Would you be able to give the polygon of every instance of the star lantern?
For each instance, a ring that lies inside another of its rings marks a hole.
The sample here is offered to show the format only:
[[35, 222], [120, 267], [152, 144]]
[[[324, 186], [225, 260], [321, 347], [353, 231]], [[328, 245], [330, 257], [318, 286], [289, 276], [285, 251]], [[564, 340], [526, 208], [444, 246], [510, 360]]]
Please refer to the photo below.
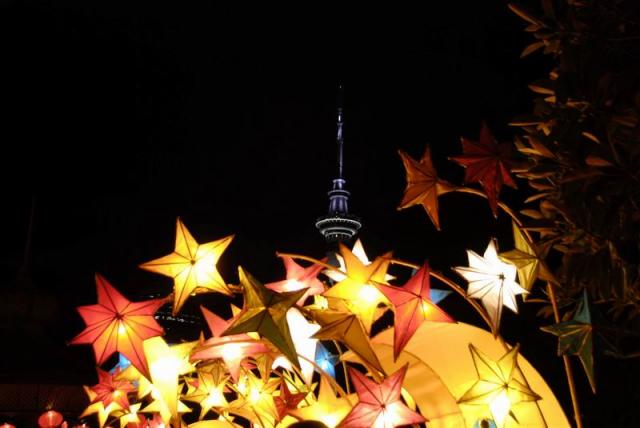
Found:
[[320, 343], [318, 343], [316, 350], [315, 362], [322, 370], [333, 378], [335, 378], [335, 366], [339, 360], [338, 356], [330, 352], [325, 346]]
[[123, 297], [102, 275], [96, 274], [97, 297], [98, 303], [94, 305], [84, 306], [76, 308], [86, 324], [85, 330], [71, 340], [69, 344], [92, 344], [97, 365], [101, 365], [115, 352], [122, 353], [142, 374], [148, 374], [148, 368], [143, 353], [142, 344], [144, 340], [153, 337], [163, 335], [164, 331], [154, 318], [155, 312], [166, 302], [162, 299], [157, 299], [140, 302], [132, 302]]
[[295, 291], [278, 293], [266, 288], [252, 276], [239, 267], [239, 274], [240, 282], [243, 288], [244, 302], [242, 311], [232, 320], [231, 324], [222, 335], [232, 335], [251, 332], [256, 332], [271, 342], [291, 363], [300, 368], [299, 362], [291, 336], [286, 316], [287, 311], [295, 304], [306, 291], [305, 289]]
[[344, 244], [340, 243], [339, 250], [345, 265], [345, 274], [341, 280], [322, 295], [326, 297], [341, 299], [345, 301], [350, 311], [359, 317], [368, 333], [369, 332], [379, 305], [387, 302], [385, 296], [375, 287], [374, 282], [386, 282], [386, 274], [389, 264], [390, 252], [376, 259], [368, 265], [364, 263], [350, 250]]
[[475, 251], [467, 250], [469, 267], [454, 267], [455, 271], [469, 282], [467, 295], [472, 298], [480, 299], [491, 321], [493, 334], [497, 335], [504, 305], [517, 314], [518, 310], [515, 295], [529, 293], [515, 281], [516, 275], [516, 266], [502, 261], [497, 254], [495, 241], [491, 240], [482, 258]]
[[202, 292], [218, 292], [230, 296], [234, 295], [218, 271], [216, 265], [222, 254], [231, 242], [234, 236], [228, 236], [221, 239], [203, 244], [199, 244], [193, 237], [178, 217], [175, 247], [174, 252], [165, 256], [140, 265], [142, 269], [161, 274], [173, 278], [174, 282], [173, 297], [174, 301], [173, 308], [173, 316], [178, 313], [190, 295]]
[[182, 388], [179, 385], [179, 376], [194, 371], [194, 367], [189, 361], [189, 355], [196, 342], [188, 342], [170, 346], [160, 337], [155, 337], [147, 340], [143, 343], [144, 353], [149, 364], [150, 378], [155, 390], [152, 394], [154, 401], [141, 411], [146, 412], [159, 412], [165, 425], [171, 421], [179, 427], [181, 418], [178, 413], [190, 412], [189, 408], [179, 401], [179, 395]]
[[394, 326], [394, 362], [398, 357], [402, 350], [419, 327], [424, 321], [453, 322], [453, 319], [433, 303], [430, 299], [430, 277], [428, 264], [425, 263], [422, 268], [411, 277], [403, 287], [397, 287], [380, 284], [376, 285], [392, 305], [395, 319]]
[[416, 205], [422, 205], [437, 230], [440, 230], [440, 225], [438, 209], [438, 197], [443, 194], [453, 190], [454, 186], [438, 177], [431, 158], [430, 148], [427, 146], [421, 159], [416, 161], [403, 151], [398, 151], [406, 171], [406, 181], [407, 183], [403, 198], [398, 208], [400, 210]]
[[321, 422], [329, 428], [334, 428], [341, 422], [351, 409], [352, 405], [347, 397], [338, 398], [326, 377], [321, 376], [316, 402], [308, 406], [298, 408], [290, 411], [289, 414], [302, 421], [309, 421], [313, 420]]
[[184, 400], [195, 402], [200, 405], [201, 410], [199, 419], [203, 419], [208, 412], [213, 408], [224, 408], [228, 406], [228, 402], [224, 394], [226, 386], [227, 377], [222, 375], [220, 370], [215, 370], [211, 372], [199, 371], [197, 379], [187, 381], [188, 391], [184, 396]]
[[[312, 362], [314, 362], [318, 340], [312, 336], [320, 329], [319, 325], [308, 321], [300, 311], [294, 308], [290, 308], [287, 312], [286, 319], [296, 352], [301, 358], [299, 358], [302, 377], [307, 384], [311, 382], [315, 367]], [[280, 355], [273, 363], [273, 367], [282, 367], [291, 370], [291, 366], [288, 360]]]
[[[317, 277], [322, 269], [321, 265], [314, 264], [306, 268], [299, 265], [290, 257], [286, 256], [281, 256], [286, 270], [286, 279], [281, 281], [265, 284], [265, 287], [278, 292], [286, 292], [297, 291], [302, 289], [306, 289], [306, 291], [295, 304], [302, 307], [308, 297], [320, 294], [324, 292], [326, 287]], [[325, 259], [321, 260], [323, 263], [327, 261], [326, 257]]]
[[90, 388], [86, 386], [82, 386], [89, 399], [90, 403], [85, 409], [79, 417], [79, 418], [83, 418], [92, 414], [97, 414], [99, 428], [102, 428], [111, 414], [122, 409], [116, 402], [112, 401], [109, 405], [105, 406], [102, 401], [96, 400], [96, 393]]
[[517, 363], [519, 345], [514, 346], [496, 361], [490, 359], [470, 343], [469, 347], [476, 370], [479, 379], [463, 395], [457, 402], [461, 404], [480, 405], [487, 406], [498, 428], [503, 428], [512, 406], [522, 402], [536, 401], [541, 399], [536, 393], [532, 391], [522, 375]]
[[132, 383], [127, 380], [120, 380], [116, 379], [119, 373], [118, 369], [112, 374], [97, 368], [99, 383], [90, 388], [95, 394], [95, 397], [91, 403], [101, 401], [105, 407], [114, 402], [122, 409], [129, 409], [128, 393], [132, 392], [136, 389]]
[[540, 328], [544, 331], [558, 336], [558, 355], [576, 355], [580, 360], [588, 379], [593, 392], [596, 393], [596, 386], [593, 359], [593, 329], [587, 293], [585, 289], [582, 296], [575, 313], [571, 320]]
[[229, 327], [231, 323], [221, 318], [212, 312], [201, 306], [201, 310], [209, 327], [213, 336], [202, 343], [191, 355], [191, 361], [215, 359], [222, 359], [232, 378], [236, 383], [238, 380], [242, 361], [249, 356], [255, 356], [265, 353], [270, 352], [270, 348], [262, 342], [254, 339], [245, 333], [223, 336], [222, 335]]
[[301, 401], [305, 399], [307, 393], [301, 392], [292, 393], [284, 380], [281, 380], [278, 396], [274, 396], [274, 401], [278, 416], [279, 421], [283, 419], [290, 411], [296, 409]]
[[511, 158], [511, 145], [507, 143], [498, 143], [495, 139], [487, 125], [483, 123], [481, 128], [479, 141], [474, 141], [463, 137], [461, 140], [462, 144], [463, 154], [450, 159], [465, 167], [465, 183], [479, 183], [484, 190], [493, 214], [497, 217], [498, 198], [503, 184], [516, 188], [516, 184], [510, 174], [514, 164]]
[[520, 284], [526, 290], [530, 292], [535, 282], [538, 278], [542, 280], [557, 283], [557, 281], [544, 262], [544, 258], [548, 249], [544, 251], [540, 251], [529, 242], [520, 228], [514, 221], [512, 223], [514, 242], [515, 249], [499, 254], [499, 257], [505, 261], [512, 264], [516, 267]]
[[353, 368], [349, 367], [349, 373], [358, 396], [358, 402], [340, 424], [340, 427], [349, 428], [390, 428], [398, 426], [422, 423], [426, 422], [425, 418], [405, 405], [401, 400], [401, 390], [408, 365], [406, 365], [380, 383], [375, 382]]

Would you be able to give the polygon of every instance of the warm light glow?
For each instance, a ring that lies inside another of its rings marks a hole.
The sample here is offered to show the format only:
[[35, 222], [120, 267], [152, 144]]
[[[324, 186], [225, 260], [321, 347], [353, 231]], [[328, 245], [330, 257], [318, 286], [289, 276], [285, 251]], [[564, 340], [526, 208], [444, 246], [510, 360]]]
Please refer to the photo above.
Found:
[[425, 316], [429, 314], [432, 310], [432, 309], [431, 305], [427, 302], [423, 300], [422, 303], [422, 309], [423, 313]]
[[490, 410], [498, 426], [502, 426], [504, 421], [510, 410], [511, 404], [505, 389], [500, 394], [493, 399], [489, 404]]
[[125, 335], [127, 331], [126, 328], [126, 327], [122, 321], [119, 322], [118, 330], [118, 334], [121, 335]]
[[242, 345], [235, 343], [228, 343], [223, 345], [222, 350], [222, 358], [227, 361], [232, 360], [241, 359], [243, 355]]
[[171, 355], [169, 356], [163, 357], [156, 360], [150, 365], [150, 369], [155, 380], [159, 380], [157, 379], [170, 380], [176, 378], [181, 362], [179, 359]]
[[330, 428], [335, 427], [340, 421], [336, 416], [336, 415], [330, 413], [326, 413], [328, 414], [319, 415], [320, 421], [326, 425]]
[[210, 391], [208, 396], [204, 401], [204, 405], [211, 407], [217, 407], [225, 405], [226, 401], [224, 396], [218, 388], [215, 388]]
[[261, 393], [258, 388], [251, 388], [248, 395], [248, 400], [251, 404], [255, 404], [259, 402], [261, 397]]
[[211, 271], [212, 267], [215, 267], [218, 260], [218, 257], [213, 253], [201, 258], [194, 263], [194, 270], [197, 281], [199, 283], [210, 281], [211, 275]]
[[300, 289], [304, 287], [304, 284], [299, 281], [294, 279], [290, 279], [290, 280], [285, 281], [284, 285], [283, 283], [282, 291], [286, 292], [291, 291], [295, 291]]
[[373, 286], [368, 284], [364, 284], [360, 289], [358, 293], [358, 301], [368, 305], [374, 304], [378, 302], [380, 298], [380, 292]]

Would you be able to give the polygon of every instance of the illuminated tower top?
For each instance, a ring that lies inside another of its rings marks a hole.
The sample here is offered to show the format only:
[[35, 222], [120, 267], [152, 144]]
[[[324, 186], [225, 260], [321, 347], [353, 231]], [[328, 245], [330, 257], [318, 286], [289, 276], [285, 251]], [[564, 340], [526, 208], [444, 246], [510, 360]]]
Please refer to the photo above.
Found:
[[362, 225], [360, 219], [349, 212], [348, 205], [350, 194], [345, 188], [344, 169], [344, 159], [343, 148], [344, 144], [343, 131], [342, 84], [339, 88], [339, 96], [337, 112], [337, 133], [336, 138], [338, 153], [337, 159], [338, 165], [337, 177], [333, 181], [332, 189], [328, 192], [329, 200], [329, 207], [327, 215], [320, 217], [316, 222], [316, 226], [325, 238], [327, 242], [331, 243], [347, 241], [354, 237]]

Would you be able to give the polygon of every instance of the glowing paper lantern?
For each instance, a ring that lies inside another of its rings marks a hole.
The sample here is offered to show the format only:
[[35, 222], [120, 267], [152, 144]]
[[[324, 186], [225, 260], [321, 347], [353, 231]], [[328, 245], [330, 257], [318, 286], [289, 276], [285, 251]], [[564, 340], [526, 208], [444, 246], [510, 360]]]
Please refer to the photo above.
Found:
[[83, 412], [79, 417], [82, 418], [96, 413], [98, 417], [99, 427], [102, 428], [110, 415], [115, 412], [122, 410], [120, 406], [114, 401], [110, 402], [106, 407], [102, 401], [96, 401], [96, 393], [90, 388], [86, 386], [82, 386], [89, 399], [91, 403]]
[[177, 425], [181, 425], [179, 413], [190, 412], [189, 408], [179, 401], [179, 376], [194, 371], [193, 365], [189, 363], [189, 354], [195, 345], [194, 342], [168, 346], [162, 337], [155, 337], [144, 341], [143, 346], [145, 356], [149, 364], [149, 369], [152, 383], [157, 393], [154, 397], [155, 401], [145, 408], [142, 412], [159, 412], [165, 425], [172, 421]]
[[252, 332], [256, 332], [267, 339], [287, 357], [291, 363], [300, 368], [300, 366], [290, 332], [286, 317], [287, 312], [306, 291], [305, 289], [289, 292], [277, 293], [266, 288], [252, 276], [239, 267], [239, 274], [240, 282], [243, 287], [244, 303], [242, 311], [233, 319], [231, 324], [222, 335], [231, 335]]
[[377, 282], [384, 282], [386, 278], [386, 272], [390, 263], [390, 252], [376, 259], [371, 263], [366, 265], [347, 248], [344, 244], [340, 243], [339, 247], [341, 256], [344, 260], [346, 276], [323, 294], [323, 296], [345, 300], [350, 311], [358, 316], [368, 333], [370, 330], [379, 304], [386, 303], [386, 298], [372, 283]]
[[403, 287], [396, 287], [379, 284], [378, 288], [391, 303], [394, 313], [394, 357], [396, 358], [421, 324], [425, 321], [453, 322], [452, 318], [430, 301], [430, 283], [429, 268], [426, 262], [423, 267], [407, 281]]
[[143, 373], [148, 374], [148, 369], [142, 353], [142, 343], [144, 339], [164, 334], [164, 331], [156, 321], [153, 316], [165, 300], [157, 299], [140, 302], [131, 302], [123, 296], [100, 275], [96, 274], [97, 297], [98, 303], [95, 305], [83, 306], [76, 308], [87, 325], [86, 329], [72, 340], [70, 344], [92, 344], [97, 364], [101, 365], [115, 352], [119, 352], [127, 357], [136, 368]]
[[129, 409], [129, 403], [127, 394], [135, 390], [135, 388], [132, 383], [126, 380], [117, 380], [116, 378], [119, 373], [118, 369], [112, 374], [97, 368], [99, 383], [90, 388], [95, 394], [95, 398], [91, 401], [94, 403], [100, 401], [106, 407], [115, 402], [121, 409]]
[[221, 370], [215, 370], [211, 372], [198, 371], [198, 378], [187, 382], [188, 386], [188, 392], [184, 395], [184, 399], [198, 403], [201, 407], [200, 420], [213, 408], [224, 408], [228, 406], [227, 400], [224, 394], [227, 377], [220, 374]]
[[335, 379], [335, 365], [338, 361], [338, 356], [332, 353], [324, 346], [320, 343], [318, 343], [317, 348], [315, 359], [317, 365], [326, 373]]
[[534, 247], [527, 239], [522, 231], [514, 221], [512, 223], [514, 242], [515, 249], [499, 254], [500, 258], [516, 266], [519, 280], [522, 287], [528, 291], [531, 291], [535, 282], [539, 278], [542, 280], [557, 283], [557, 281], [544, 262], [544, 258], [548, 250], [548, 247], [542, 250]]
[[463, 154], [450, 158], [465, 168], [465, 183], [478, 183], [483, 187], [493, 213], [497, 217], [498, 199], [503, 183], [515, 189], [516, 184], [510, 174], [513, 163], [511, 159], [511, 143], [498, 143], [495, 139], [487, 125], [483, 123], [481, 128], [479, 141], [473, 141], [462, 137]]
[[237, 382], [239, 378], [239, 374], [242, 361], [249, 356], [256, 356], [260, 354], [270, 352], [270, 348], [262, 342], [251, 338], [248, 334], [243, 333], [224, 336], [221, 335], [230, 327], [230, 322], [223, 319], [205, 308], [201, 305], [201, 310], [209, 327], [213, 337], [203, 342], [191, 355], [191, 361], [214, 359], [219, 358], [223, 360], [233, 380]]
[[351, 403], [347, 397], [340, 398], [336, 397], [335, 393], [328, 380], [323, 376], [321, 378], [316, 402], [308, 406], [292, 410], [289, 413], [300, 420], [304, 421], [313, 420], [321, 422], [330, 428], [336, 427], [344, 418], [348, 414], [352, 407]]
[[[324, 292], [327, 287], [316, 277], [322, 269], [321, 265], [314, 264], [306, 268], [299, 265], [290, 257], [282, 256], [286, 271], [286, 280], [265, 284], [265, 287], [278, 292], [288, 292], [306, 289], [306, 291], [297, 302], [298, 307], [304, 305], [307, 298]], [[322, 260], [322, 262], [326, 262], [326, 258]]]
[[516, 266], [501, 261], [497, 254], [495, 241], [491, 240], [482, 258], [472, 250], [467, 250], [469, 267], [455, 267], [454, 270], [469, 282], [467, 293], [469, 297], [481, 299], [483, 305], [487, 311], [491, 321], [493, 333], [497, 335], [502, 314], [503, 305], [517, 314], [518, 309], [515, 295], [529, 293], [515, 281], [516, 275]]
[[[319, 341], [312, 336], [320, 329], [320, 326], [314, 323], [310, 323], [302, 314], [299, 310], [292, 308], [287, 311], [286, 318], [296, 352], [300, 357], [300, 366], [303, 378], [306, 383], [310, 383], [315, 369], [312, 363], [316, 355], [316, 348]], [[287, 369], [291, 369], [290, 363], [284, 357], [277, 357], [273, 364], [273, 367], [283, 367]]]
[[438, 210], [438, 196], [453, 190], [454, 186], [444, 180], [439, 179], [431, 159], [431, 154], [428, 145], [421, 159], [417, 161], [413, 159], [403, 151], [398, 151], [401, 157], [406, 171], [406, 180], [407, 184], [403, 198], [398, 209], [402, 209], [417, 205], [422, 205], [437, 230], [440, 230], [440, 226]]
[[0, 425], [0, 428], [16, 428], [15, 425], [8, 423], [4, 423]]
[[38, 424], [40, 428], [55, 428], [60, 426], [63, 422], [63, 418], [62, 414], [54, 410], [49, 410], [40, 415], [38, 419]]
[[152, 272], [159, 273], [174, 279], [174, 297], [173, 316], [178, 313], [189, 296], [197, 292], [217, 292], [231, 296], [233, 295], [217, 270], [216, 265], [220, 257], [232, 240], [234, 236], [229, 236], [221, 239], [203, 244], [198, 244], [178, 217], [175, 247], [174, 252], [168, 255], [140, 265], [141, 268]]
[[526, 381], [515, 376], [519, 346], [515, 346], [498, 360], [493, 361], [470, 344], [469, 347], [479, 379], [464, 394], [458, 401], [462, 404], [478, 404], [488, 406], [494, 421], [499, 428], [503, 427], [506, 419], [510, 412], [511, 406], [523, 402], [539, 400], [541, 397], [531, 390]]
[[292, 410], [296, 409], [301, 401], [305, 398], [307, 394], [303, 392], [292, 393], [284, 380], [281, 380], [279, 391], [279, 395], [274, 397], [274, 403], [276, 407], [277, 412], [279, 421], [283, 420], [288, 413]]
[[401, 388], [407, 369], [406, 364], [403, 368], [388, 377], [379, 384], [350, 367], [349, 373], [358, 394], [358, 402], [339, 426], [346, 428], [390, 428], [403, 425], [417, 424], [425, 422], [424, 417], [407, 407], [401, 400]]

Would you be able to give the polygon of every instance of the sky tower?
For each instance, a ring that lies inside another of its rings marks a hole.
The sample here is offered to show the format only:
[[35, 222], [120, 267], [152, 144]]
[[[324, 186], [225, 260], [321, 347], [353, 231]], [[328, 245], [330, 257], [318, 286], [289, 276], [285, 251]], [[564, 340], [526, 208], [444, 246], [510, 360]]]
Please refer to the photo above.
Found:
[[338, 163], [337, 177], [333, 181], [332, 189], [328, 192], [329, 200], [329, 208], [327, 214], [317, 219], [316, 226], [325, 239], [329, 243], [345, 242], [353, 238], [361, 227], [362, 223], [358, 217], [350, 213], [348, 209], [348, 204], [350, 192], [346, 191], [343, 167], [344, 167], [343, 147], [344, 143], [343, 136], [343, 116], [342, 95], [343, 89], [341, 84], [339, 88], [337, 115], [337, 133], [336, 138], [338, 153], [337, 159]]

